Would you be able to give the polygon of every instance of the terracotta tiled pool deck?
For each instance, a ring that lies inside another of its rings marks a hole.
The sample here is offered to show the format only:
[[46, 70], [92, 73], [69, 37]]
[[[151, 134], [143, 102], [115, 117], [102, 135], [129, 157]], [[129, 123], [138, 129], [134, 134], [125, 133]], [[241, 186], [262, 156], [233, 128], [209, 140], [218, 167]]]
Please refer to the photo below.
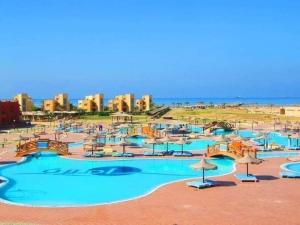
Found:
[[[233, 174], [215, 178], [219, 182], [219, 186], [214, 188], [201, 190], [190, 188], [186, 186], [185, 182], [180, 182], [164, 186], [148, 196], [124, 203], [101, 206], [78, 208], [35, 208], [10, 205], [0, 203], [0, 223], [8, 224], [21, 223], [25, 224], [70, 225], [78, 224], [87, 225], [158, 225], [253, 225], [283, 225], [287, 224], [292, 225], [300, 225], [300, 219], [299, 213], [300, 207], [300, 180], [292, 179], [283, 179], [279, 178], [280, 165], [286, 162], [286, 159], [267, 159], [263, 164], [250, 166], [250, 171], [258, 176], [261, 182], [255, 183], [241, 183], [235, 180]], [[13, 152], [3, 149], [0, 161], [6, 161], [15, 160]], [[238, 166], [237, 170], [241, 171], [245, 170], [244, 166]], [[120, 184], [120, 192], [123, 188]]]

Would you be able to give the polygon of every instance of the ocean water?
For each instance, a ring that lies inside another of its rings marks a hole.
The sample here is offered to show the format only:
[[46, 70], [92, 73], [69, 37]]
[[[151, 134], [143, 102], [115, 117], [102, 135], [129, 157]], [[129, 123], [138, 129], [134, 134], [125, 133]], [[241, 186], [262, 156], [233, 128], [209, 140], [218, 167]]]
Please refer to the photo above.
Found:
[[[231, 104], [237, 104], [235, 103], [248, 104], [268, 105], [272, 104], [285, 106], [283, 105], [300, 105], [300, 97], [270, 98], [242, 98], [238, 97], [236, 98], [154, 98], [153, 100], [155, 104], [160, 105], [174, 106], [179, 104], [184, 105], [193, 105], [201, 103], [202, 104], [224, 104], [222, 103]], [[41, 106], [43, 100], [41, 99], [34, 99], [34, 104], [37, 106]], [[70, 99], [71, 103], [76, 106], [78, 103], [78, 99]], [[103, 104], [107, 105], [109, 100], [110, 99], [105, 99]]]

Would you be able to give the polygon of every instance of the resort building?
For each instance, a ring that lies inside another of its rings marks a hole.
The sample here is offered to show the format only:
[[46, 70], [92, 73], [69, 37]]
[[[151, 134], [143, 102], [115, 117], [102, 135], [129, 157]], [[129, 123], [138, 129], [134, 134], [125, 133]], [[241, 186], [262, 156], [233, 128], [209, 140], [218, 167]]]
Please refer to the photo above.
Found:
[[103, 107], [104, 101], [104, 95], [102, 94], [97, 94], [93, 96], [86, 96], [85, 99], [79, 100], [78, 103], [78, 109], [87, 112], [102, 112], [104, 109], [104, 105]]
[[145, 111], [150, 111], [152, 106], [152, 96], [150, 95], [146, 95], [144, 96], [140, 99], [136, 101], [136, 106], [137, 110], [142, 112]]
[[23, 112], [29, 112], [33, 110], [33, 103], [31, 98], [28, 94], [24, 93], [21, 93], [14, 97], [14, 99], [16, 102], [17, 100], [20, 106], [20, 110]]
[[43, 105], [43, 111], [51, 112], [60, 111], [70, 111], [70, 103], [68, 99], [68, 94], [63, 93], [58, 95], [52, 100], [53, 99], [48, 100], [44, 100]]
[[21, 113], [20, 108], [18, 101], [0, 101], [0, 126], [5, 125], [12, 125], [17, 123], [20, 122], [21, 117]]
[[113, 99], [109, 101], [109, 105], [108, 106], [110, 111], [117, 112], [133, 112], [134, 110], [134, 95], [132, 94], [127, 94], [125, 95], [121, 95], [117, 96]]
[[280, 114], [282, 115], [296, 117], [300, 117], [300, 107], [294, 106], [288, 106], [280, 109]]

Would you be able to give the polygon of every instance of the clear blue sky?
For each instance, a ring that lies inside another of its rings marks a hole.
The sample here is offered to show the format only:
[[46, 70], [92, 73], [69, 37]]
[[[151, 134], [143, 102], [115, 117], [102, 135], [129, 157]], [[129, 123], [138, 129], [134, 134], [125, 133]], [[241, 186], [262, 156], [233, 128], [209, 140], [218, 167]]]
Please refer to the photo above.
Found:
[[0, 98], [10, 97], [19, 92], [27, 92], [34, 98], [49, 97], [61, 91], [67, 92], [74, 98], [102, 91], [108, 97], [121, 93], [132, 92], [138, 96], [144, 93], [151, 93], [156, 97], [255, 97], [300, 96], [300, 0], [294, 0], [161, 0], [62, 0], [0, 0]]

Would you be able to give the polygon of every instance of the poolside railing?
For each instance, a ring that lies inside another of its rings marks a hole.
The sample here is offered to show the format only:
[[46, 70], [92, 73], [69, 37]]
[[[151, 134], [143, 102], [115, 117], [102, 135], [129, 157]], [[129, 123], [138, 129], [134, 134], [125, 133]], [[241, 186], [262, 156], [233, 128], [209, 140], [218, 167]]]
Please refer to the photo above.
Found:
[[[18, 144], [17, 146], [16, 155], [17, 157], [21, 157], [34, 153], [38, 151], [51, 151], [55, 152], [60, 155], [67, 155], [69, 154], [68, 143], [53, 140], [45, 139], [38, 139], [40, 140], [35, 140], [26, 142], [23, 144]], [[44, 143], [46, 147], [40, 147], [39, 143]]]

